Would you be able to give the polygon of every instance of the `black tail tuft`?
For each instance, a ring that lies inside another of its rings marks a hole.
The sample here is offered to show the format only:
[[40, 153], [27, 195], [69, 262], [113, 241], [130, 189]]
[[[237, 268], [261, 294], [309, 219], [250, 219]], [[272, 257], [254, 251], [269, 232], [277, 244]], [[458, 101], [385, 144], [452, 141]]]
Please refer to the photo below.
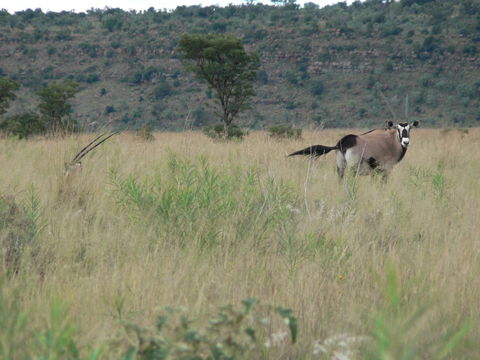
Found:
[[337, 147], [333, 147], [321, 145], [314, 145], [295, 152], [288, 155], [288, 156], [301, 155], [309, 155], [315, 157], [317, 157], [326, 154], [332, 150], [333, 150]]

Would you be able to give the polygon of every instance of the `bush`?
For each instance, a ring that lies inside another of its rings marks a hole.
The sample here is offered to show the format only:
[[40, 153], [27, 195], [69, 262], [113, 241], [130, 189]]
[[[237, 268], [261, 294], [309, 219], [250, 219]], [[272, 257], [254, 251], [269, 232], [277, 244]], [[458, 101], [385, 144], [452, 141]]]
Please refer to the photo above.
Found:
[[290, 83], [294, 85], [298, 85], [299, 83], [299, 77], [296, 71], [288, 70], [283, 75], [284, 78]]
[[0, 129], [4, 132], [9, 135], [16, 136], [21, 139], [26, 138], [30, 136], [40, 134], [44, 134], [47, 130], [47, 125], [45, 121], [38, 114], [29, 112], [29, 113], [18, 114], [13, 116], [9, 117], [0, 124]]
[[151, 141], [155, 140], [155, 138], [153, 134], [153, 126], [149, 124], [145, 125], [143, 125], [136, 131], [136, 135], [140, 140], [147, 141]]
[[138, 71], [134, 73], [129, 75], [123, 79], [125, 81], [133, 85], [139, 85], [142, 81], [143, 77], [142, 72]]
[[290, 125], [278, 125], [276, 126], [272, 126], [268, 129], [269, 135], [270, 137], [278, 139], [301, 139], [302, 132], [302, 128], [294, 128]]
[[142, 77], [143, 81], [150, 81], [160, 74], [160, 71], [156, 68], [151, 66], [151, 67], [146, 68], [142, 73]]
[[153, 93], [153, 98], [157, 100], [161, 100], [166, 97], [173, 95], [175, 91], [173, 89], [168, 82], [164, 81], [158, 85], [154, 88]]
[[47, 53], [50, 57], [51, 56], [57, 53], [57, 49], [54, 46], [50, 45], [49, 45], [47, 49]]
[[73, 38], [71, 34], [71, 30], [65, 29], [67, 30], [62, 30], [58, 31], [55, 35], [55, 40], [58, 41], [69, 41], [73, 39]]
[[68, 321], [65, 309], [59, 303], [52, 305], [48, 319], [43, 319], [38, 326], [39, 321], [35, 318], [40, 314], [28, 313], [22, 310], [19, 290], [8, 291], [8, 283], [0, 277], [0, 358], [5, 359], [65, 359], [78, 360], [83, 359], [100, 360], [101, 349], [93, 349], [81, 348], [77, 343], [75, 326]]
[[476, 45], [472, 44], [468, 45], [467, 43], [463, 48], [462, 51], [465, 55], [470, 56], [475, 56], [477, 52], [477, 49]]
[[[264, 358], [265, 352], [273, 345], [286, 341], [289, 331], [292, 343], [296, 342], [297, 330], [297, 324], [296, 319], [292, 314], [291, 310], [267, 305], [261, 307], [256, 299], [250, 298], [242, 302], [242, 308], [237, 309], [230, 305], [223, 306], [218, 313], [205, 321], [206, 325], [197, 321], [190, 320], [183, 311], [167, 308], [162, 312], [153, 328], [143, 328], [135, 324], [125, 323], [127, 338], [124, 343], [129, 344], [123, 358], [144, 360], [165, 359], [167, 354], [169, 359], [194, 359], [198, 360], [209, 359], [241, 359]], [[271, 319], [272, 315], [279, 317], [288, 328], [288, 332], [282, 331], [270, 334]]]
[[85, 80], [88, 84], [94, 83], [100, 80], [100, 78], [98, 74], [94, 74], [94, 73], [92, 74], [88, 74]]
[[4, 264], [8, 276], [12, 276], [17, 274], [21, 271], [24, 258], [24, 253], [28, 252], [33, 260], [38, 252], [36, 240], [38, 235], [44, 226], [41, 223], [41, 209], [39, 199], [34, 187], [32, 186], [29, 191], [27, 199], [20, 204], [14, 196], [0, 195], [0, 248], [2, 252], [0, 260]]
[[123, 25], [122, 19], [119, 16], [115, 15], [107, 15], [102, 21], [102, 27], [106, 29], [110, 32], [116, 31], [117, 30], [121, 30]]
[[463, 339], [470, 329], [469, 324], [465, 324], [459, 329], [447, 328], [445, 331], [445, 326], [436, 326], [431, 329], [443, 329], [431, 332], [429, 341], [422, 343], [414, 333], [423, 322], [429, 307], [420, 304], [416, 310], [406, 306], [403, 300], [406, 296], [405, 291], [400, 285], [400, 280], [395, 269], [388, 269], [385, 290], [385, 304], [375, 317], [373, 323], [372, 342], [366, 350], [366, 358], [373, 360], [398, 359], [458, 359]]
[[200, 127], [207, 125], [206, 124], [210, 121], [211, 115], [200, 107], [192, 111], [193, 126]]
[[310, 91], [312, 95], [316, 96], [320, 96], [324, 91], [324, 87], [323, 83], [319, 80], [318, 79], [316, 80], [312, 80], [312, 81], [310, 85]]
[[105, 107], [105, 114], [108, 114], [106, 115], [116, 112], [116, 110], [114, 106], [113, 105], [109, 105]]
[[258, 71], [257, 72], [257, 81], [263, 85], [268, 84], [269, 79], [268, 76], [267, 72], [264, 70], [260, 70]]
[[84, 43], [86, 42], [82, 43], [81, 42], [78, 46], [82, 52], [86, 54], [92, 58], [94, 58], [98, 56], [98, 51], [100, 48], [101, 47], [97, 44]]
[[[207, 136], [214, 139], [224, 139], [224, 127], [223, 122], [219, 124], [211, 125], [203, 128], [203, 133]], [[229, 129], [227, 137], [229, 139], [242, 139], [248, 133], [243, 130], [235, 124], [232, 124]]]
[[203, 250], [226, 245], [229, 241], [233, 247], [238, 239], [251, 239], [257, 242], [267, 242], [271, 239], [277, 239], [279, 225], [294, 221], [290, 208], [298, 200], [289, 186], [272, 178], [260, 180], [256, 172], [252, 169], [245, 174], [227, 172], [223, 169], [212, 166], [203, 158], [196, 164], [181, 160], [172, 155], [167, 168], [155, 173], [150, 178], [138, 177], [135, 173], [123, 178], [114, 171], [111, 175], [116, 197], [122, 213], [135, 226], [146, 227], [154, 232], [154, 242], [166, 241], [173, 246], [197, 246]]

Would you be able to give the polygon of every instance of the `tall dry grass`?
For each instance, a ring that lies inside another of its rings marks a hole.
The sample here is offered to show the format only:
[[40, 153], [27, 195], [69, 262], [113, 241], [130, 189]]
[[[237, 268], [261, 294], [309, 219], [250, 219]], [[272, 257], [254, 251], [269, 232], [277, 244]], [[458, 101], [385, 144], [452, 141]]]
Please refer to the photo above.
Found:
[[[285, 154], [310, 144], [332, 144], [348, 131], [332, 130], [306, 133], [303, 140], [276, 142], [260, 131], [250, 134], [243, 142], [215, 143], [198, 133], [155, 133], [156, 141], [142, 142], [132, 134], [120, 134], [84, 158], [82, 171], [66, 182], [63, 176], [64, 165], [91, 137], [84, 135], [62, 139], [0, 140], [0, 193], [27, 208], [33, 193], [39, 201], [38, 231], [23, 253], [21, 269], [12, 276], [3, 265], [3, 290], [37, 327], [47, 322], [53, 305], [61, 302], [67, 310], [63, 317], [77, 326], [78, 344], [88, 347], [102, 347], [104, 358], [117, 358], [119, 347], [107, 345], [122, 333], [115, 313], [141, 324], [152, 324], [160, 306], [184, 306], [192, 317], [214, 312], [223, 304], [237, 304], [249, 297], [292, 309], [298, 320], [299, 333], [298, 344], [278, 346], [268, 358], [328, 358], [325, 353], [313, 354], [314, 345], [339, 334], [369, 337], [375, 352], [399, 354], [407, 348], [417, 349], [415, 358], [431, 358], [442, 342], [448, 342], [448, 334], [469, 327], [453, 352], [446, 352], [447, 358], [470, 359], [478, 357], [480, 333], [480, 215], [480, 171], [480, 130], [459, 131], [421, 129], [412, 131], [411, 145], [403, 161], [395, 167], [387, 183], [367, 177], [337, 181], [334, 154], [312, 161], [305, 158], [287, 158]], [[424, 308], [425, 312], [398, 334], [397, 322]], [[389, 293], [388, 269], [393, 270], [398, 292]], [[381, 344], [377, 333], [392, 331], [390, 345]], [[395, 295], [399, 299], [395, 310], [388, 310]], [[383, 327], [378, 324], [379, 318], [386, 322]]]

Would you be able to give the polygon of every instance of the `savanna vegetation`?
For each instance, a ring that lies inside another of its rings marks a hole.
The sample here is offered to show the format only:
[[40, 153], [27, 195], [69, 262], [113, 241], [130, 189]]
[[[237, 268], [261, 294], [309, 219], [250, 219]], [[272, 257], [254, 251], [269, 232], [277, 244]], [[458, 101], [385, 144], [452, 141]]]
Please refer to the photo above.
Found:
[[279, 141], [265, 132], [252, 132], [241, 142], [213, 142], [199, 132], [149, 133], [153, 138], [127, 132], [114, 137], [84, 158], [82, 170], [65, 179], [64, 164], [92, 138], [86, 135], [28, 139], [4, 138], [0, 140], [0, 162], [4, 170], [0, 174], [0, 242], [2, 261], [0, 289], [0, 357], [6, 359], [202, 359], [335, 359], [473, 359], [479, 357], [480, 291], [478, 248], [480, 155], [464, 144], [479, 144], [480, 131], [415, 129], [406, 158], [396, 167], [386, 184], [373, 177], [351, 178], [342, 183], [336, 179], [334, 155], [314, 161], [287, 158], [283, 155], [309, 143], [333, 144], [344, 131], [302, 132], [303, 140]]
[[[480, 142], [480, 92], [478, 52], [480, 7], [477, 1], [370, 0], [321, 8], [309, 3], [300, 8], [294, 1], [224, 7], [179, 7], [174, 11], [154, 10], [125, 12], [119, 9], [93, 9], [85, 13], [49, 13], [30, 9], [13, 14], [0, 10], [0, 227], [0, 359], [345, 359], [466, 359], [480, 358], [479, 199], [480, 154], [473, 150]], [[334, 144], [347, 130], [317, 130], [332, 127], [378, 127], [391, 117], [421, 120], [426, 129], [413, 130], [410, 150], [385, 183], [376, 178], [350, 176], [338, 182], [332, 155], [317, 160], [288, 158], [284, 155], [308, 144]], [[96, 136], [91, 132], [107, 128], [124, 129], [78, 161], [73, 156]], [[193, 42], [211, 40], [225, 51], [191, 52]], [[218, 84], [241, 78], [238, 87], [223, 88]], [[224, 114], [218, 117], [211, 107], [216, 100]], [[222, 81], [218, 81], [218, 63], [224, 64]], [[244, 141], [213, 141], [209, 139], [240, 138]], [[186, 131], [158, 133], [155, 129]], [[242, 64], [244, 72], [231, 71]]]
[[403, 114], [404, 98], [409, 97], [409, 114], [427, 126], [477, 126], [480, 119], [479, 49], [480, 5], [476, 0], [429, 1], [425, 0], [368, 0], [355, 2], [348, 6], [342, 3], [321, 8], [311, 3], [301, 7], [293, 1], [277, 2], [271, 5], [250, 3], [240, 6], [215, 7], [182, 6], [173, 11], [151, 9], [141, 12], [129, 12], [118, 9], [92, 9], [84, 13], [60, 12], [45, 12], [40, 9], [28, 9], [12, 14], [0, 10], [0, 75], [13, 79], [21, 86], [7, 116], [36, 111], [39, 100], [36, 92], [53, 81], [75, 80], [81, 86], [73, 102], [72, 117], [84, 130], [96, 130], [108, 123], [116, 128], [137, 130], [147, 125], [156, 129], [177, 130], [214, 126], [220, 120], [211, 107], [216, 93], [200, 82], [183, 67], [178, 49], [181, 34], [231, 34], [242, 40], [248, 51], [257, 52], [261, 62], [255, 85], [257, 96], [253, 98], [251, 111], [240, 114], [237, 126], [262, 130], [275, 125], [342, 127], [371, 127], [383, 122], [390, 114], [381, 94], [385, 95], [397, 114]]

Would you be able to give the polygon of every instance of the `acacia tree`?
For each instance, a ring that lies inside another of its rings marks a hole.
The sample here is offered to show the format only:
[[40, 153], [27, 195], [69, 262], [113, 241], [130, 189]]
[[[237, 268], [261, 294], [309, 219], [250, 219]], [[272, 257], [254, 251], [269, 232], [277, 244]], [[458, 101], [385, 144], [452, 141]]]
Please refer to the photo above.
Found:
[[16, 82], [8, 78], [0, 78], [0, 115], [5, 114], [10, 103], [12, 101], [16, 98], [14, 91], [19, 88], [19, 84]]
[[259, 66], [259, 57], [255, 52], [247, 53], [240, 39], [230, 35], [218, 35], [214, 34], [198, 35], [183, 34], [180, 39], [178, 49], [183, 58], [186, 68], [194, 73], [199, 78], [206, 81], [213, 90], [221, 108], [221, 115], [224, 126], [224, 137], [228, 136], [231, 124], [238, 113], [248, 107], [249, 101], [255, 94], [253, 84], [256, 78], [256, 72]]
[[76, 95], [75, 94], [79, 91], [79, 87], [78, 83], [72, 80], [68, 80], [61, 84], [54, 81], [37, 91], [37, 94], [41, 100], [39, 106], [40, 113], [42, 114], [48, 124], [48, 128], [52, 130], [54, 133], [59, 132], [65, 132], [67, 128], [62, 120], [62, 118], [71, 113], [71, 104], [67, 102]]

